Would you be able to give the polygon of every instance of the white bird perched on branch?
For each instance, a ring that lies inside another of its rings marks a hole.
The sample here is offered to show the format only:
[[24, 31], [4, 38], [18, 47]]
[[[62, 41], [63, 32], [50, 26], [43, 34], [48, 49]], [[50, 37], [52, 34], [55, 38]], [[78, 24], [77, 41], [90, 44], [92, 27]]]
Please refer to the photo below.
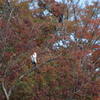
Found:
[[34, 54], [33, 54], [30, 56], [33, 66], [36, 67], [37, 60], [36, 59], [37, 55], [35, 51]]

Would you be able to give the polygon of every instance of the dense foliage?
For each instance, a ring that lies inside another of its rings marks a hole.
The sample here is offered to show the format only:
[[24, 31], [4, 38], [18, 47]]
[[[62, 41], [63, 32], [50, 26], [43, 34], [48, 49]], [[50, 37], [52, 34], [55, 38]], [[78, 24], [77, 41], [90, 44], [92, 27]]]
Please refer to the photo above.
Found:
[[[62, 0], [64, 3], [59, 3], [54, 0], [0, 0], [0, 100], [59, 100], [100, 100], [100, 1], [93, 2], [89, 5], [88, 1], [82, 6], [79, 1], [75, 3], [74, 0]], [[30, 60], [30, 56], [33, 52], [37, 52], [37, 68], [33, 68]]]

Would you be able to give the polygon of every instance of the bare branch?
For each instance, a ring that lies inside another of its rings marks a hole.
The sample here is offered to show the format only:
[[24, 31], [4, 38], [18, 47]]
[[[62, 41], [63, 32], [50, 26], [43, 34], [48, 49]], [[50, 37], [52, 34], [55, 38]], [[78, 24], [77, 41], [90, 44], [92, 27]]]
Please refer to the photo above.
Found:
[[7, 99], [8, 100], [9, 100], [9, 96], [5, 87], [4, 82], [3, 80], [2, 83], [2, 88]]
[[76, 93], [80, 92], [80, 91], [82, 88], [84, 84], [84, 80], [83, 82], [79, 89], [75, 92], [73, 93]]
[[14, 10], [13, 8], [10, 13], [10, 15], [6, 25], [8, 25], [9, 22], [11, 18], [12, 14], [12, 13]]
[[100, 38], [100, 36], [98, 36], [93, 43], [93, 46]]
[[41, 67], [47, 63], [53, 60], [62, 55], [63, 54], [59, 54], [59, 55], [50, 59], [46, 61], [40, 65], [31, 69], [27, 72], [19, 77], [19, 80], [23, 78], [23, 77], [28, 75], [28, 74], [32, 72], [36, 69], [40, 68]]

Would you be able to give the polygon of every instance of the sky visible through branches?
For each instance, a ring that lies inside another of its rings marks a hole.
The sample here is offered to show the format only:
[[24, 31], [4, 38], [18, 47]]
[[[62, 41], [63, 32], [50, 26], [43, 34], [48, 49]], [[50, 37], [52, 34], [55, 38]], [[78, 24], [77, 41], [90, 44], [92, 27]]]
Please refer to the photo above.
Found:
[[[85, 5], [83, 4], [87, 1], [91, 4], [92, 1], [99, 1], [97, 0], [80, 0], [80, 4], [81, 4]], [[60, 2], [64, 1], [64, 0], [57, 0], [55, 1]], [[77, 2], [79, 0], [74, 0], [74, 2]], [[66, 1], [68, 0], [65, 0]]]

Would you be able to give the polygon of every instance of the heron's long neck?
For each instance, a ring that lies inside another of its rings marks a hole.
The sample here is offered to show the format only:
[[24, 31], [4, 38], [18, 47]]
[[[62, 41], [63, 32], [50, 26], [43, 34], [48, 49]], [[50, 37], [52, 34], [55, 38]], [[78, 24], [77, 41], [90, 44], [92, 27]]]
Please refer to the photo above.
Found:
[[34, 57], [37, 57], [37, 55], [38, 54], [34, 53]]

